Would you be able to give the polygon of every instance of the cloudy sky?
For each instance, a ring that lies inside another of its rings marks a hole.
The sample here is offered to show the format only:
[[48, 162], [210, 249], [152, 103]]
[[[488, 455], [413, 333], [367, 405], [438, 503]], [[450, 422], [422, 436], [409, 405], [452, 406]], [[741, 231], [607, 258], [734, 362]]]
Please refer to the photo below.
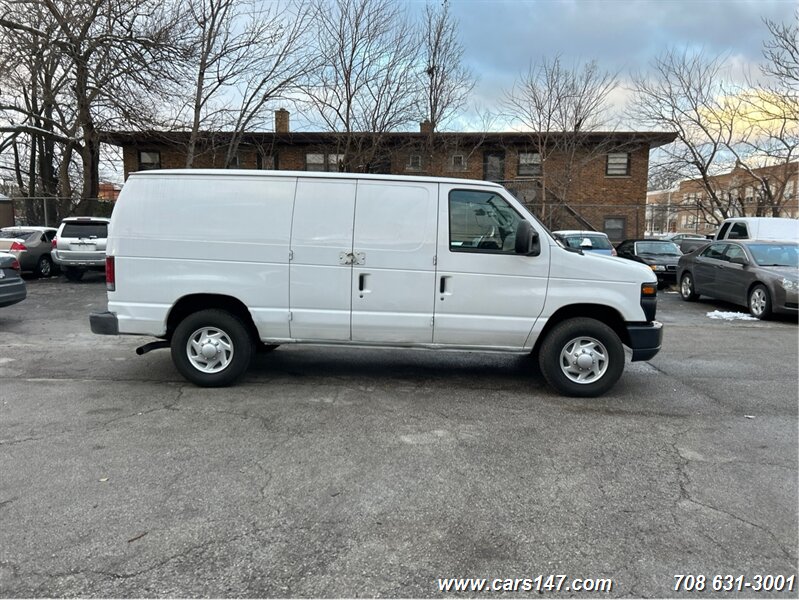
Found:
[[[799, 3], [793, 0], [450, 0], [452, 13], [460, 23], [466, 62], [479, 79], [474, 96], [475, 102], [484, 108], [495, 108], [504, 89], [509, 89], [520, 72], [528, 68], [531, 60], [560, 54], [568, 64], [596, 59], [603, 69], [619, 73], [623, 85], [631, 72], [646, 70], [654, 56], [668, 47], [702, 50], [711, 54], [726, 54], [737, 73], [748, 67], [755, 71], [762, 58], [762, 44], [767, 35], [762, 18], [785, 22], [795, 18]], [[624, 102], [624, 89], [616, 95], [617, 103]]]

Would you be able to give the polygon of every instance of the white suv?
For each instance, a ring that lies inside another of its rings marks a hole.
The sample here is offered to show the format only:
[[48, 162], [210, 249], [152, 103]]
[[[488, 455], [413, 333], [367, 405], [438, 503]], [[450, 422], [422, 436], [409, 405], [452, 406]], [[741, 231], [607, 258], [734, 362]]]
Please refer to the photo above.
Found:
[[87, 270], [96, 270], [101, 271], [105, 269], [106, 245], [108, 226], [110, 219], [95, 217], [69, 217], [62, 221], [53, 240], [51, 254], [55, 263], [60, 266], [70, 281], [79, 281]]

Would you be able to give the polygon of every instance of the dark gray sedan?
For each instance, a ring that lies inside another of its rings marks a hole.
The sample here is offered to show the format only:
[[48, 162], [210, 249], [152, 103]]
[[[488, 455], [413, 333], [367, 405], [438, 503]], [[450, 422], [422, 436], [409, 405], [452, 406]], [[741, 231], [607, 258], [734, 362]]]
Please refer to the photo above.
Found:
[[27, 293], [24, 281], [20, 275], [20, 265], [16, 256], [6, 253], [0, 251], [0, 307], [7, 306], [17, 303], [25, 299]]
[[799, 242], [741, 240], [714, 242], [680, 258], [678, 266], [678, 277], [680, 293], [683, 300], [694, 301], [700, 294], [748, 307], [751, 314], [760, 319], [768, 318], [772, 313], [799, 314]]

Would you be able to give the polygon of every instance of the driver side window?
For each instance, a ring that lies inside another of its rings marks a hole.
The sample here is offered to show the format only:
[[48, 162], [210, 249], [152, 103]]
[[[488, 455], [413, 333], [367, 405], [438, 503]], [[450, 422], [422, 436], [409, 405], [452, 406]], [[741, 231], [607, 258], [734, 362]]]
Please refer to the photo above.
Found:
[[702, 252], [701, 255], [704, 258], [719, 260], [728, 260], [724, 254], [727, 244], [712, 244]]
[[517, 227], [523, 219], [502, 197], [495, 193], [489, 192], [462, 190], [453, 190], [449, 195], [449, 249], [454, 252], [469, 252], [515, 254], [515, 236]]

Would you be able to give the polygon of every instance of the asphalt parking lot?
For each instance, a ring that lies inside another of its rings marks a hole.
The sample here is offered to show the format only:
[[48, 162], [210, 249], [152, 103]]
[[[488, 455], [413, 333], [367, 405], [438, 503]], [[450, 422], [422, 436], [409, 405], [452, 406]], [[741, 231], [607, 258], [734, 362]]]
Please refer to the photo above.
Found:
[[[684, 304], [675, 293], [661, 294], [658, 317], [666, 325], [663, 351], [650, 362], [630, 364], [613, 392], [600, 399], [562, 398], [549, 390], [529, 359], [506, 355], [289, 347], [259, 356], [242, 385], [222, 390], [198, 389], [180, 379], [165, 350], [136, 357], [134, 350], [145, 338], [93, 336], [88, 327], [88, 312], [106, 309], [103, 279], [88, 275], [84, 282], [28, 279], [28, 300], [0, 312], [0, 596], [281, 596], [437, 596], [439, 577], [524, 578], [560, 574], [573, 578], [613, 578], [610, 594], [562, 592], [561, 597], [799, 597], [799, 581], [791, 592], [712, 592], [708, 587], [713, 576], [797, 575], [798, 345], [796, 318], [766, 322], [711, 320], [709, 310], [744, 310], [714, 301]], [[707, 576], [706, 591], [674, 591], [675, 575]]]

